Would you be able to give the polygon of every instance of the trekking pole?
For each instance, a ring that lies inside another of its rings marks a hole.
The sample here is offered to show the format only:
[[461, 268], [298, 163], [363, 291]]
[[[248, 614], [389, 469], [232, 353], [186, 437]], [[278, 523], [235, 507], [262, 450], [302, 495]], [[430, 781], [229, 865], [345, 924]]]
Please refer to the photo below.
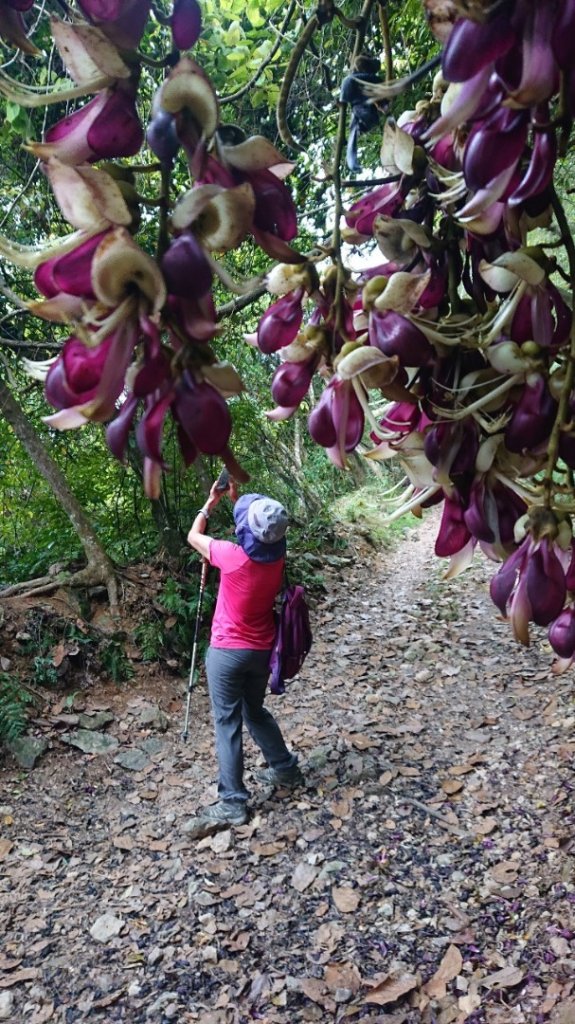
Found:
[[182, 735], [182, 741], [186, 742], [188, 738], [188, 729], [195, 670], [202, 605], [204, 592], [206, 587], [209, 564], [208, 559], [203, 559], [202, 566], [197, 610], [193, 640], [191, 664], [188, 685], [184, 724]]

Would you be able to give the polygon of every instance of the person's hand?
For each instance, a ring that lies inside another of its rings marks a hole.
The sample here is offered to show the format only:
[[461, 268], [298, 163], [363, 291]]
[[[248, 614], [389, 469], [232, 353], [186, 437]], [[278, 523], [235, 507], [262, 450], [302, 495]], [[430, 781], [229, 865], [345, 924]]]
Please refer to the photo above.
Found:
[[217, 489], [217, 485], [218, 481], [216, 480], [212, 485], [209, 495], [204, 507], [210, 512], [217, 506], [225, 492]]
[[238, 500], [238, 489], [236, 481], [230, 477], [229, 486], [226, 492], [233, 504]]

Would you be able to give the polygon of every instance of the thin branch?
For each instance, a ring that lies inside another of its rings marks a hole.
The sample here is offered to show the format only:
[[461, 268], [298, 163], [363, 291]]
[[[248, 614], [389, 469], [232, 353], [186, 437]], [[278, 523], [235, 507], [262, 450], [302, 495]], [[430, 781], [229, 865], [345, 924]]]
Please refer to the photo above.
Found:
[[229, 301], [216, 309], [216, 319], [220, 320], [233, 314], [250, 305], [266, 293], [267, 290], [265, 284], [261, 284], [250, 292]]
[[319, 24], [317, 16], [313, 15], [302, 30], [293, 50], [284, 75], [277, 104], [276, 115], [278, 130], [281, 138], [286, 145], [300, 152], [305, 152], [305, 148], [296, 141], [289, 128], [287, 121], [287, 106], [291, 89], [301, 60], [309, 42]]
[[393, 80], [393, 57], [388, 15], [386, 4], [386, 0], [379, 0], [379, 17], [382, 37], [386, 74], [386, 81], [389, 82]]
[[349, 179], [341, 181], [341, 186], [346, 188], [349, 187], [365, 187], [367, 188], [387, 184], [394, 183], [400, 180], [401, 176], [399, 173], [388, 177], [369, 179]]

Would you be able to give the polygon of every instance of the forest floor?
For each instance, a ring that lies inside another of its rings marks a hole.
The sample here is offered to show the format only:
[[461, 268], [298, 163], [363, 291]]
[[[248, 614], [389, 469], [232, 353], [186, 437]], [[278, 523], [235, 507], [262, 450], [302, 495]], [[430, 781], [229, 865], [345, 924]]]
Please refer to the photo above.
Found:
[[[307, 787], [294, 793], [264, 791], [252, 778], [261, 761], [251, 743], [245, 748], [253, 815], [248, 825], [192, 841], [185, 827], [200, 805], [215, 799], [215, 768], [207, 694], [202, 686], [194, 694], [189, 743], [180, 740], [185, 682], [175, 677], [90, 690], [74, 707], [54, 706], [35, 727], [50, 736], [50, 749], [30, 773], [8, 764], [0, 771], [0, 1019], [25, 1024], [126, 1021], [135, 1024], [219, 1024], [333, 1022], [356, 1024], [575, 1024], [575, 705], [572, 673], [555, 678], [541, 629], [528, 650], [518, 647], [487, 596], [490, 568], [479, 559], [463, 577], [445, 584], [432, 551], [437, 522], [433, 514], [395, 548], [326, 572], [326, 592], [314, 613], [315, 644], [301, 675], [282, 698], [268, 698], [307, 775]], [[110, 739], [108, 752], [86, 754], [64, 741], [83, 722]]]

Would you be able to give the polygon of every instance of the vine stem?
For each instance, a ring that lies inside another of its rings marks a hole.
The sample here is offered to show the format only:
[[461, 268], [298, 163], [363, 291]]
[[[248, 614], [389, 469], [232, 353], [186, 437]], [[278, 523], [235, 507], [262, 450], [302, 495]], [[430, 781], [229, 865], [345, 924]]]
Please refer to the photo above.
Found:
[[386, 82], [392, 81], [394, 76], [393, 63], [393, 57], [390, 32], [388, 15], [386, 7], [386, 0], [379, 0], [379, 16], [385, 60], [386, 74]]
[[[575, 309], [572, 314], [570, 340], [570, 347], [565, 377], [559, 400], [557, 413], [550, 437], [548, 448], [548, 454], [543, 483], [545, 507], [550, 508], [552, 503], [553, 483], [553, 475], [558, 457], [559, 445], [562, 428], [569, 418], [569, 402], [573, 386], [575, 371]], [[575, 245], [564, 208], [554, 188], [551, 203], [561, 234], [568, 260], [571, 289], [572, 295], [575, 290]]]
[[[332, 257], [337, 269], [337, 275], [334, 299], [335, 325], [337, 332], [341, 334], [343, 329], [342, 314], [343, 310], [342, 301], [342, 295], [346, 276], [341, 256], [341, 227], [340, 223], [343, 212], [341, 169], [341, 162], [346, 136], [347, 104], [339, 102], [339, 114], [332, 166], [332, 179], [334, 191], [334, 223], [332, 233]], [[375, 0], [364, 0], [364, 2], [355, 32], [354, 44], [350, 64], [351, 69], [355, 66], [355, 62], [362, 49], [369, 20]]]
[[170, 197], [171, 175], [171, 170], [164, 165], [161, 166], [161, 188], [159, 200], [158, 234], [157, 241], [157, 259], [159, 260], [166, 251], [170, 242], [168, 223]]

